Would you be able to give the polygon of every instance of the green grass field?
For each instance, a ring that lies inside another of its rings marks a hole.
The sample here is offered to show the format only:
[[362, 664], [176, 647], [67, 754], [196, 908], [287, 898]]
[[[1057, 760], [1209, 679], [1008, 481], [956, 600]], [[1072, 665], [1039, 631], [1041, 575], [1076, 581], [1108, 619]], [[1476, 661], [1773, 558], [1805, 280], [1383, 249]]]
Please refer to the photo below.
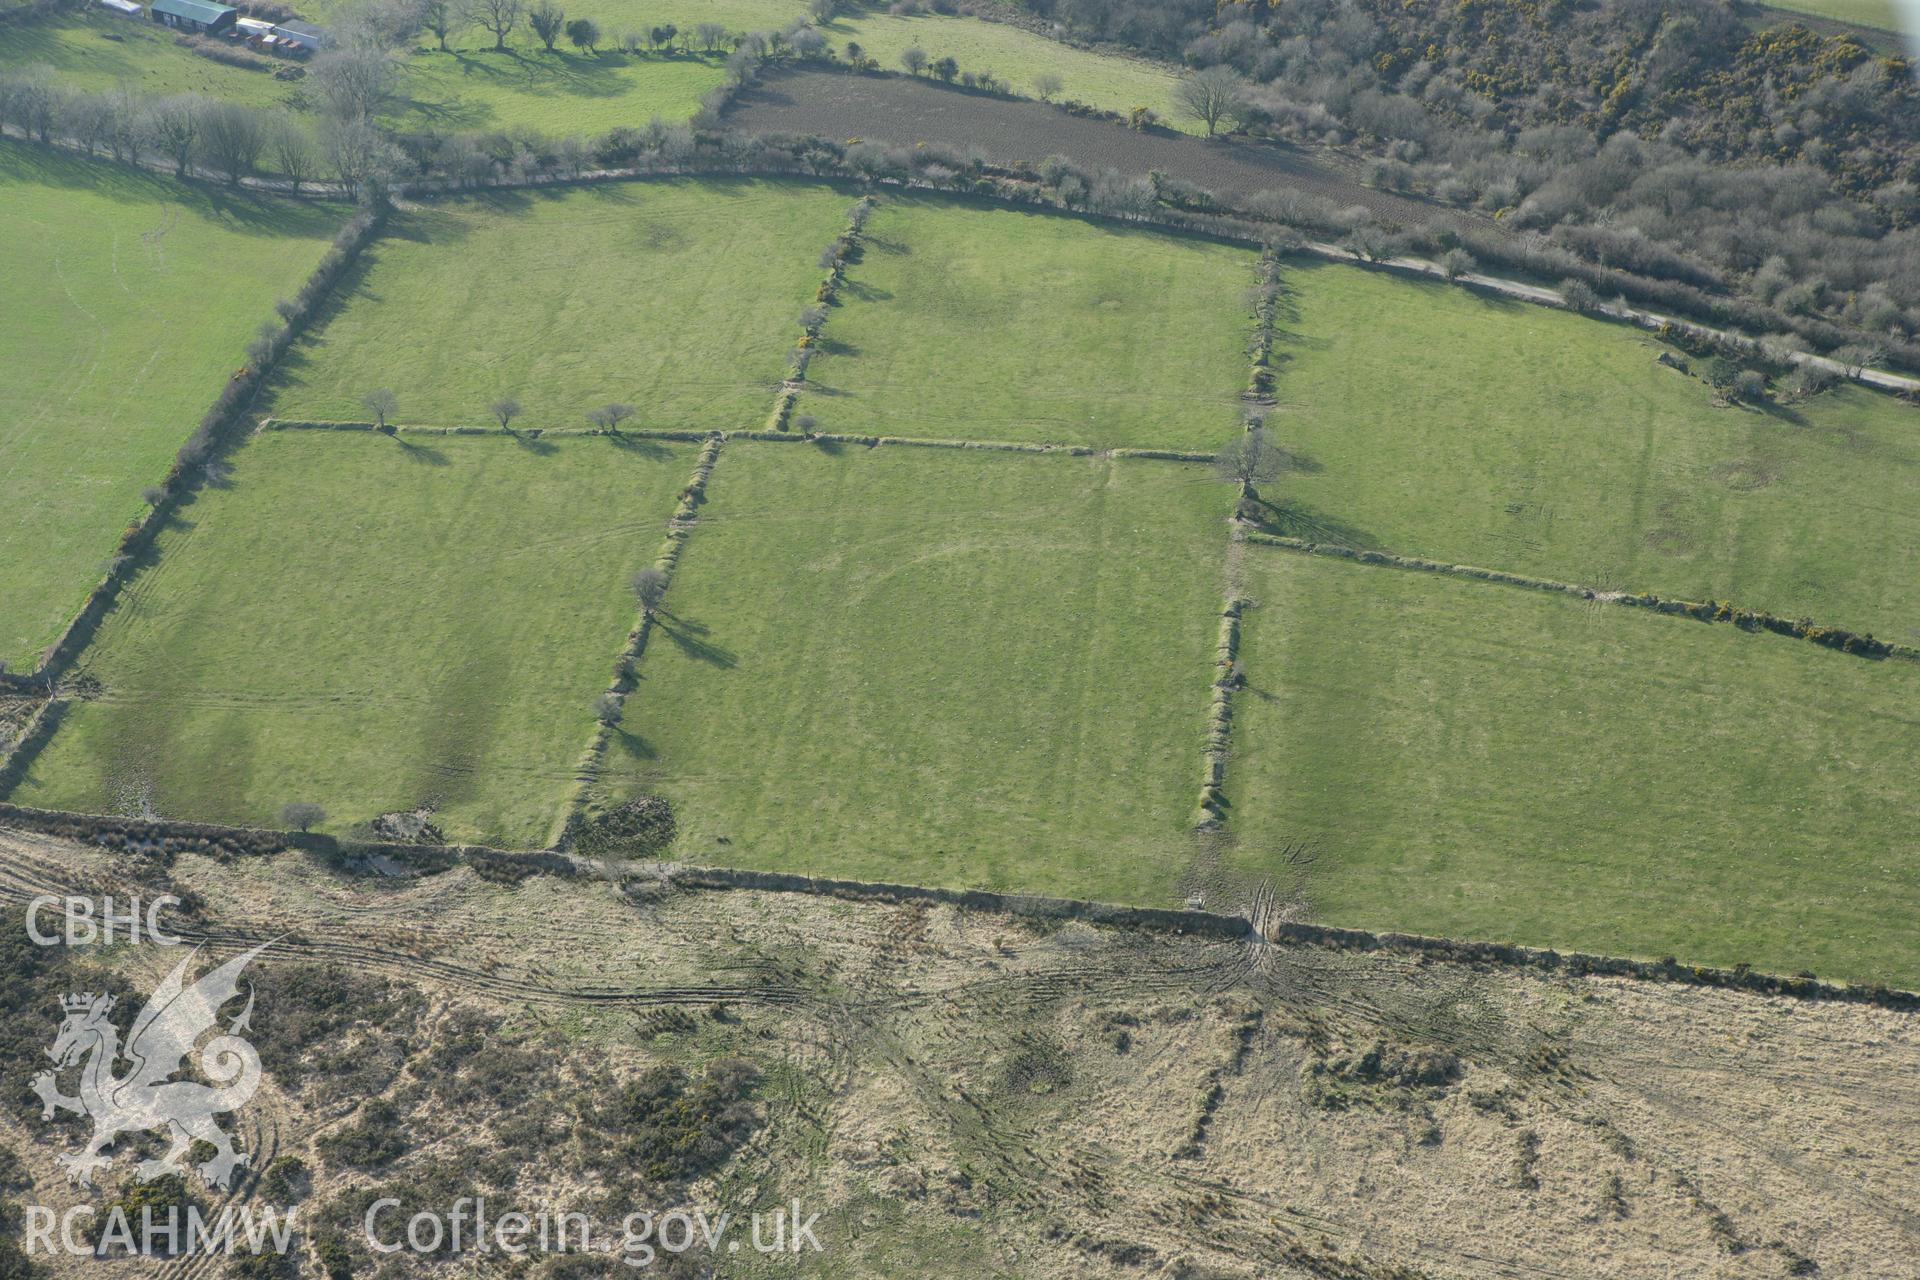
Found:
[[650, 641], [602, 782], [602, 798], [655, 790], [673, 801], [681, 828], [677, 856], [777, 870], [1165, 903], [1187, 859], [1219, 605], [1229, 492], [1194, 466], [990, 452], [732, 443], [723, 451], [666, 601], [674, 617]]
[[1908, 641], [1920, 637], [1920, 576], [1912, 571], [1920, 537], [1920, 412], [1887, 396], [1849, 388], [1775, 412], [1713, 408], [1704, 383], [1653, 363], [1660, 345], [1648, 334], [1526, 304], [1490, 300], [1438, 282], [1419, 283], [1351, 266], [1289, 263], [1283, 273], [1295, 314], [1281, 318], [1275, 434], [1308, 456], [1315, 470], [1288, 478], [1271, 490], [1297, 504], [1286, 532], [1605, 586], [1696, 598], [1712, 597]]
[[1897, 0], [1768, 0], [1767, 8], [1808, 15], [1895, 33], [1901, 29]]
[[103, 12], [60, 13], [8, 24], [0, 46], [0, 67], [17, 68], [39, 64], [51, 67], [63, 84], [80, 89], [109, 92], [124, 84], [140, 95], [156, 97], [187, 92], [264, 107], [289, 105], [296, 86], [264, 72], [220, 64], [176, 44], [173, 34], [143, 19], [122, 18]]
[[[604, 40], [596, 57], [580, 53], [563, 35], [549, 54], [524, 18], [507, 39], [508, 53], [494, 53], [492, 34], [472, 25], [449, 34], [449, 52], [439, 52], [434, 35], [422, 32], [406, 62], [404, 98], [389, 118], [398, 127], [468, 130], [531, 128], [552, 135], [596, 136], [618, 126], [640, 127], [656, 116], [671, 123], [691, 118], [704, 94], [723, 83], [726, 47], [705, 56], [655, 54], [633, 57], [618, 52], [621, 35], [668, 23], [689, 32], [702, 22], [718, 23], [734, 33], [783, 28], [805, 13], [801, 0], [585, 0], [561, 0], [567, 18], [590, 17], [602, 27]], [[331, 12], [343, 6], [323, 3], [316, 11]]]
[[441, 425], [483, 422], [490, 402], [510, 394], [525, 405], [525, 427], [585, 427], [585, 413], [613, 399], [639, 406], [635, 427], [730, 429], [762, 426], [821, 274], [817, 256], [843, 225], [852, 195], [832, 188], [745, 180], [665, 181], [582, 187], [563, 193], [506, 192], [437, 204], [397, 217], [331, 315], [282, 363], [271, 412], [293, 418], [365, 420], [361, 399], [370, 388], [391, 387], [400, 397], [400, 420]]
[[266, 432], [237, 452], [230, 485], [204, 494], [160, 540], [158, 555], [107, 619], [83, 664], [105, 687], [99, 700], [75, 705], [12, 798], [18, 803], [110, 813], [147, 799], [162, 815], [271, 826], [282, 804], [299, 799], [326, 807], [332, 830], [431, 801], [448, 837], [535, 844], [544, 839], [592, 726], [591, 699], [604, 688], [635, 611], [625, 578], [654, 557], [678, 490], [691, 472], [694, 446], [628, 446], [577, 438], [535, 450], [503, 438], [421, 437], [409, 443], [368, 434]]
[[829, 320], [798, 411], [815, 416], [825, 432], [1212, 449], [1237, 430], [1252, 319], [1247, 300], [1256, 278], [1256, 256], [1249, 250], [1029, 212], [910, 197], [888, 201], [871, 221], [866, 245]]
[[[554, 53], [547, 53], [529, 31], [516, 34], [506, 54], [492, 53], [490, 38], [469, 30], [445, 53], [433, 48], [432, 36], [400, 62], [393, 106], [382, 118], [392, 128], [458, 131], [529, 128], [551, 135], [597, 136], [617, 126], [643, 127], [653, 116], [674, 123], [691, 117], [704, 94], [724, 81], [723, 56], [619, 54], [616, 33], [597, 56], [584, 55], [562, 40]], [[126, 84], [141, 94], [158, 97], [183, 92], [293, 112], [295, 119], [311, 119], [318, 99], [305, 82], [278, 80], [271, 73], [217, 63], [175, 43], [173, 35], [150, 23], [83, 12], [10, 25], [0, 48], [0, 66], [48, 65], [65, 84], [99, 92]]]
[[[569, 17], [591, 17], [615, 40], [624, 31], [642, 31], [666, 22], [688, 30], [702, 22], [716, 22], [737, 33], [782, 28], [806, 13], [805, 0], [556, 0]], [[304, 0], [298, 8], [315, 21], [334, 21], [353, 7], [352, 0]], [[492, 35], [471, 26], [449, 40], [469, 48], [491, 43]], [[535, 45], [538, 41], [523, 18], [508, 40], [510, 45]], [[429, 32], [425, 41], [433, 42]]]
[[656, 116], [672, 124], [692, 116], [702, 96], [725, 80], [721, 57], [659, 56], [633, 57], [606, 49], [591, 57], [562, 44], [553, 54], [538, 48], [515, 48], [502, 55], [481, 47], [448, 52], [421, 51], [407, 59], [405, 105], [389, 117], [400, 128], [416, 124], [442, 130], [536, 129], [551, 134], [574, 134], [590, 139], [618, 126], [640, 127]]
[[1910, 924], [1920, 910], [1920, 798], [1911, 784], [1920, 666], [1870, 662], [1793, 640], [1578, 600], [1251, 547], [1246, 560], [1251, 610], [1240, 649], [1250, 687], [1238, 694], [1227, 788], [1241, 865], [1265, 871], [1283, 841], [1305, 840], [1319, 852], [1304, 881], [1315, 918], [1331, 923], [1722, 964], [1914, 985], [1920, 981], [1920, 948]]
[[821, 29], [838, 56], [844, 57], [847, 42], [855, 41], [886, 70], [901, 71], [900, 54], [910, 46], [922, 49], [930, 59], [953, 56], [963, 73], [990, 71], [1019, 96], [1038, 97], [1033, 80], [1043, 72], [1059, 76], [1063, 86], [1057, 100], [1073, 100], [1122, 114], [1144, 105], [1157, 113], [1167, 125], [1195, 133], [1203, 128], [1182, 117], [1173, 96], [1181, 71], [1146, 59], [1080, 49], [1010, 24], [960, 16], [892, 15], [877, 9], [844, 13]]
[[[552, 135], [595, 136], [617, 126], [643, 126], [655, 115], [672, 123], [690, 118], [705, 93], [722, 83], [725, 46], [716, 53], [630, 56], [618, 52], [620, 36], [669, 22], [687, 33], [703, 22], [716, 22], [734, 33], [783, 28], [806, 13], [798, 0], [679, 0], [664, 4], [595, 0], [562, 5], [569, 17], [591, 17], [603, 27], [604, 42], [598, 55], [585, 55], [563, 37], [549, 54], [524, 20], [509, 36], [507, 53], [494, 53], [491, 34], [471, 26], [449, 34], [449, 51], [439, 51], [432, 33], [422, 33], [403, 62], [394, 105], [383, 120], [398, 129], [474, 130], [530, 128]], [[1147, 105], [1178, 129], [1198, 128], [1179, 117], [1172, 95], [1179, 73], [1146, 60], [1077, 49], [1008, 24], [963, 17], [904, 17], [872, 12], [840, 17], [822, 30], [838, 55], [854, 39], [889, 69], [899, 70], [898, 53], [916, 43], [932, 57], [954, 56], [964, 71], [992, 71], [1021, 95], [1034, 96], [1033, 78], [1044, 70], [1061, 76], [1064, 97], [1120, 112]], [[0, 48], [0, 66], [49, 65], [67, 84], [95, 91], [124, 84], [153, 97], [184, 92], [307, 114], [316, 104], [303, 82], [277, 80], [270, 73], [217, 63], [175, 43], [173, 34], [149, 22], [85, 11], [10, 25]], [[302, 6], [316, 22], [337, 19], [339, 5]]]
[[175, 453], [222, 390], [259, 323], [272, 318], [274, 299], [295, 292], [345, 215], [343, 209], [237, 196], [6, 141], [0, 146], [0, 349], [0, 396], [9, 408], [0, 430], [0, 640], [0, 661], [28, 669], [83, 603], [128, 521], [142, 512], [141, 490], [163, 479]]

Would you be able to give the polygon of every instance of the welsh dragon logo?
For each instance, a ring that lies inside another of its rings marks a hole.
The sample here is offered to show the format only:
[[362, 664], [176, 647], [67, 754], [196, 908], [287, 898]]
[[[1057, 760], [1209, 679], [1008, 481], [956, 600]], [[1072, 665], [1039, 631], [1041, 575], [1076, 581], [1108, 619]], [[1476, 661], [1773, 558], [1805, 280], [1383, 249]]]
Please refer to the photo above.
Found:
[[[183, 980], [197, 950], [185, 957], [153, 994], [135, 1020], [124, 1048], [109, 1016], [116, 1002], [111, 995], [71, 994], [62, 999], [64, 1020], [48, 1056], [56, 1066], [34, 1078], [33, 1088], [43, 1102], [43, 1120], [64, 1109], [91, 1118], [95, 1130], [84, 1149], [57, 1157], [72, 1182], [91, 1188], [94, 1171], [114, 1162], [107, 1150], [122, 1133], [165, 1129], [173, 1144], [161, 1158], [142, 1161], [134, 1169], [141, 1182], [184, 1171], [182, 1158], [196, 1139], [212, 1145], [215, 1155], [195, 1168], [209, 1187], [225, 1190], [247, 1160], [215, 1118], [244, 1106], [255, 1094], [261, 1078], [260, 1057], [241, 1033], [248, 1028], [253, 1006], [251, 985], [245, 1009], [222, 1032], [195, 1048], [203, 1034], [218, 1030], [219, 1009], [238, 994], [239, 975], [270, 942], [235, 958], [187, 986]], [[82, 1062], [77, 1097], [59, 1092], [57, 1073]], [[190, 1053], [209, 1084], [171, 1078], [183, 1070]], [[131, 1065], [125, 1075], [113, 1074], [120, 1059]]]

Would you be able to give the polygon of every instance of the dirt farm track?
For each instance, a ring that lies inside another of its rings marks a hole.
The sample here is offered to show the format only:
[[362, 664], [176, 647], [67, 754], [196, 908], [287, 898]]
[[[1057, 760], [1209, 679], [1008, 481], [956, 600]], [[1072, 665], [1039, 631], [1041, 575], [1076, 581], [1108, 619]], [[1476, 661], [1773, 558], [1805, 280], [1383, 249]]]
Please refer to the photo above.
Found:
[[[685, 889], [647, 875], [491, 881], [464, 867], [429, 875], [346, 874], [302, 852], [220, 860], [186, 852], [165, 860], [0, 829], [0, 919], [40, 894], [180, 895], [180, 933], [214, 957], [277, 938], [259, 967], [264, 1034], [286, 1051], [239, 1130], [258, 1163], [232, 1194], [247, 1200], [276, 1155], [298, 1154], [312, 1174], [304, 1216], [318, 1222], [371, 1177], [326, 1154], [366, 1098], [394, 1097], [404, 1154], [378, 1175], [391, 1185], [488, 1177], [491, 1153], [513, 1151], [510, 1194], [542, 1202], [576, 1193], [581, 1175], [562, 1136], [618, 1079], [663, 1062], [745, 1052], [766, 1066], [751, 1138], [724, 1173], [687, 1194], [797, 1196], [821, 1210], [827, 1252], [799, 1276], [1018, 1274], [1045, 1280], [1158, 1275], [1386, 1280], [1770, 1280], [1797, 1275], [1910, 1280], [1920, 1243], [1919, 1022], [1895, 1010], [1682, 986], [1007, 917], [924, 903], [862, 903], [804, 894]], [[25, 1182], [10, 1199], [63, 1209], [78, 1201], [55, 1161], [76, 1139], [27, 1109], [0, 1109], [0, 1150], [17, 1153]], [[50, 1279], [213, 1280], [213, 1259], [80, 1258]], [[110, 966], [137, 991], [152, 991], [174, 958], [162, 948], [117, 947], [36, 981], [50, 990]], [[24, 1082], [59, 1020], [40, 995], [19, 1008], [3, 1066]], [[309, 994], [338, 988], [357, 995], [323, 1016]], [[378, 1272], [399, 1280], [443, 1274], [425, 1260]], [[479, 1026], [489, 1054], [444, 1059]], [[503, 1077], [475, 1075], [495, 1055], [523, 1065]], [[553, 1125], [551, 1139], [528, 1142], [526, 1124]]]
[[1298, 149], [1250, 141], [1207, 140], [1169, 132], [1135, 132], [1111, 121], [1075, 116], [1046, 103], [974, 93], [900, 76], [862, 75], [829, 71], [800, 71], [768, 76], [737, 98], [725, 116], [728, 125], [751, 132], [814, 134], [830, 138], [982, 147], [995, 161], [1036, 162], [1051, 154], [1063, 155], [1081, 165], [1138, 174], [1158, 171], [1221, 193], [1249, 194], [1268, 189], [1290, 189], [1332, 200], [1342, 206], [1363, 205], [1384, 221], [1403, 223], [1461, 220], [1471, 216], [1448, 207], [1369, 188], [1326, 161]]

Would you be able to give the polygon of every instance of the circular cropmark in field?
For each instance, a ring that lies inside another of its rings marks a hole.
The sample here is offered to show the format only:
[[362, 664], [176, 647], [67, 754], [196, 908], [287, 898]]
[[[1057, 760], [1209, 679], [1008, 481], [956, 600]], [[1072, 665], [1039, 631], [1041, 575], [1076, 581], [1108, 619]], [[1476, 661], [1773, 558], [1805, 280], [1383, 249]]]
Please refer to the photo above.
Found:
[[1723, 462], [1714, 467], [1711, 475], [1729, 489], [1740, 492], [1756, 491], [1771, 486], [1779, 477], [1779, 471], [1774, 465], [1763, 460], [1751, 458], [1738, 458]]

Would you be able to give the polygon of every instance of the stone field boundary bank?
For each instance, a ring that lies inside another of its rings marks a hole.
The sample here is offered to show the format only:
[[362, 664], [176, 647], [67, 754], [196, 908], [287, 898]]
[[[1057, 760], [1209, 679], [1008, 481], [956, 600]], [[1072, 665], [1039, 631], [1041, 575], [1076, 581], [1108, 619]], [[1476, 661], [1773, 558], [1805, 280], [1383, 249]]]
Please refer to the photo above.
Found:
[[[0, 764], [0, 800], [15, 786], [59, 725], [69, 703], [90, 695], [64, 679], [123, 587], [154, 557], [157, 535], [225, 453], [244, 446], [249, 411], [282, 357], [361, 252], [383, 230], [383, 214], [362, 212], [350, 217], [272, 336], [263, 339], [221, 391], [165, 476], [147, 513], [129, 525], [102, 579], [33, 673], [0, 675], [0, 687], [47, 695]], [[816, 433], [794, 430], [790, 413], [848, 264], [858, 259], [862, 230], [876, 198], [864, 194], [852, 205], [846, 226], [822, 257], [826, 274], [808, 311], [787, 377], [776, 392], [766, 428], [755, 430], [638, 430], [472, 426], [265, 419], [258, 430], [320, 430], [365, 435], [502, 435], [520, 438], [622, 436], [702, 443], [700, 458], [653, 561], [669, 581], [681, 547], [693, 533], [709, 473], [730, 440], [919, 449], [978, 450], [1185, 463], [1211, 462], [1210, 453], [1146, 448], [1097, 449], [1081, 445]], [[1235, 542], [1568, 595], [1800, 638], [1856, 656], [1920, 662], [1920, 648], [1719, 602], [1694, 602], [1616, 591], [1266, 534], [1236, 519], [1228, 521], [1228, 548]], [[29, 817], [109, 841], [202, 840], [217, 850], [260, 852], [260, 841], [279, 847], [348, 849], [336, 839], [196, 824], [129, 824], [128, 820], [28, 810], [0, 803], [0, 819]], [[1228, 593], [1221, 612], [1196, 825], [1215, 825], [1229, 808], [1226, 789], [1242, 601]], [[1015, 903], [1072, 903], [1066, 901], [711, 869], [678, 869], [667, 874], [687, 885], [913, 897], [1017, 913]], [[561, 871], [581, 865], [560, 851], [585, 807], [601, 766], [614, 719], [598, 717], [552, 828], [549, 850], [515, 853], [484, 849], [441, 851], [479, 866]], [[1379, 947], [1468, 959], [1551, 966], [1551, 952], [1427, 940], [1289, 925], [1297, 940], [1327, 940], [1329, 945]], [[1244, 402], [1252, 426], [1271, 390], [1274, 275], [1279, 259], [1271, 245], [1262, 245]], [[1057, 917], [1130, 923], [1215, 920], [1204, 928], [1249, 931], [1242, 918], [1079, 904], [1046, 909]], [[654, 618], [644, 608], [614, 662], [612, 679], [603, 694], [616, 716], [632, 691]], [[1223, 220], [1186, 217], [1129, 220], [1194, 234], [1261, 243]], [[1640, 962], [1577, 957], [1592, 972], [1620, 972]], [[431, 854], [353, 845], [413, 861]], [[931, 188], [924, 182], [879, 180], [872, 187]], [[1676, 965], [1634, 975], [1673, 978]], [[1424, 265], [1373, 264], [1424, 275]], [[1056, 213], [1091, 221], [1111, 220], [1058, 209]], [[1308, 251], [1347, 257], [1328, 246], [1308, 246]], [[1785, 991], [1802, 979], [1769, 979]], [[1709, 985], [1741, 985], [1730, 980], [1697, 978]]]
[[320, 834], [41, 810], [0, 802], [0, 827], [73, 840], [165, 863], [184, 851], [220, 858], [272, 857], [292, 850], [314, 854], [347, 873], [378, 875], [376, 859], [425, 875], [467, 864], [487, 878], [517, 880], [540, 874], [563, 878], [618, 877], [630, 895], [656, 890], [790, 892], [867, 903], [923, 902], [1041, 922], [1082, 922], [1099, 926], [1278, 945], [1406, 955], [1429, 961], [1599, 977], [1618, 977], [1920, 1013], [1920, 994], [1879, 985], [1825, 982], [1810, 975], [1779, 976], [1748, 969], [1685, 965], [1671, 959], [1652, 961], [1487, 942], [1289, 922], [1272, 922], [1259, 931], [1245, 915], [1133, 906], [1085, 900], [841, 879], [672, 863], [600, 863], [548, 850], [503, 850], [484, 846], [363, 843]]

